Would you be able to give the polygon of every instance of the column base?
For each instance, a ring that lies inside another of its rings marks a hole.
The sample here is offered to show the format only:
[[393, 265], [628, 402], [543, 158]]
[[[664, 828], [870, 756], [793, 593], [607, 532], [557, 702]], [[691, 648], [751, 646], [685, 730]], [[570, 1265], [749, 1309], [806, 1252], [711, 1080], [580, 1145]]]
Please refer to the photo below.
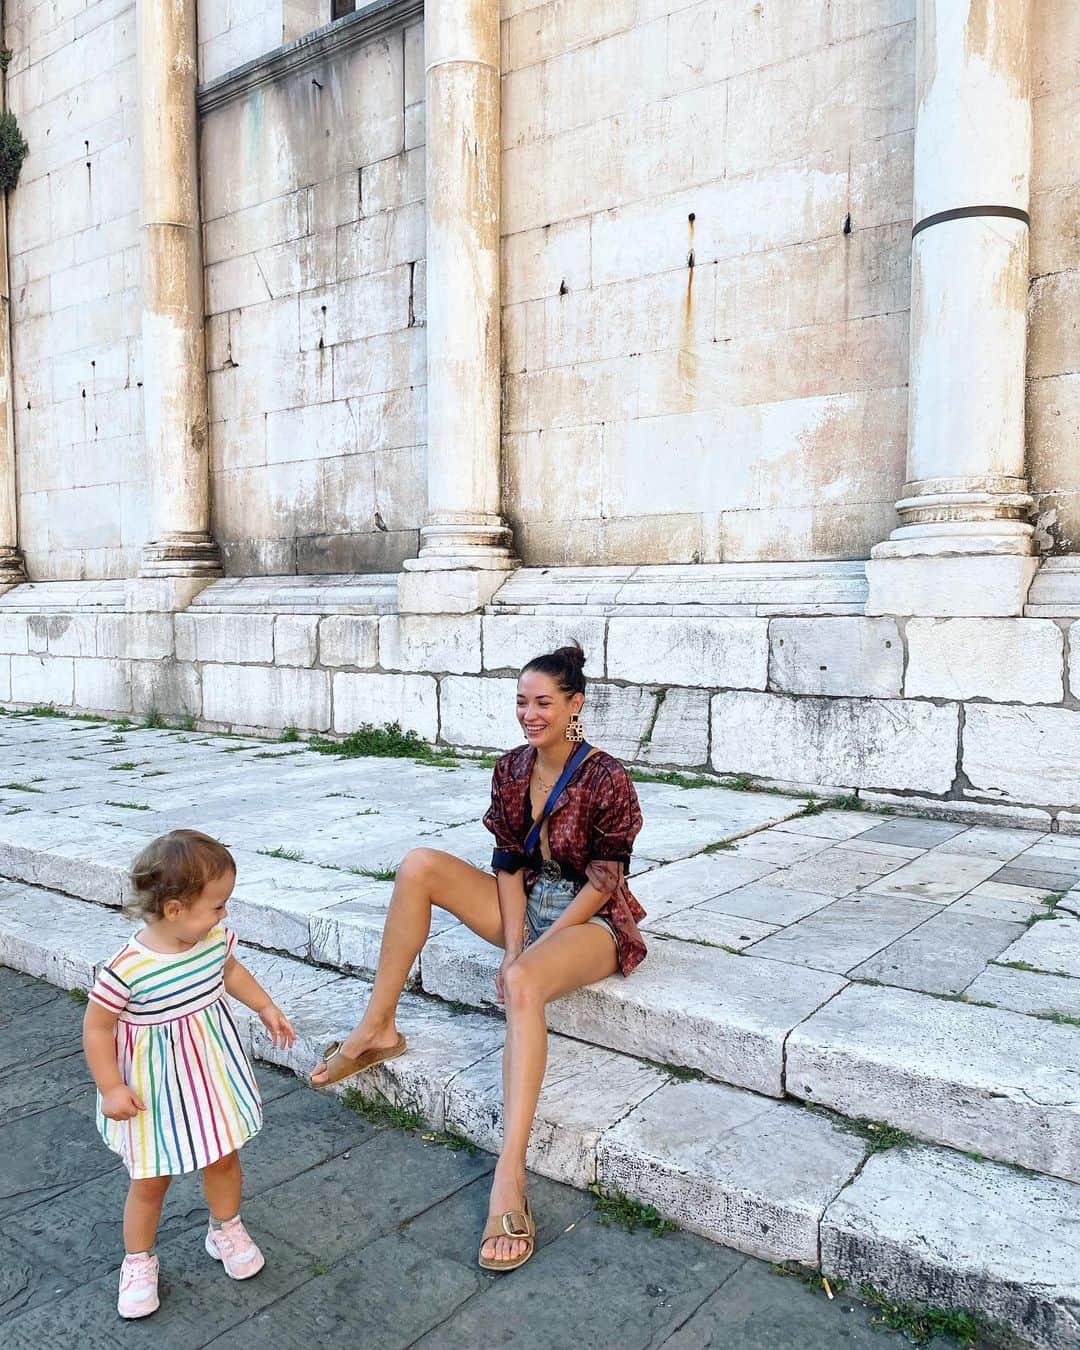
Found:
[[221, 554], [217, 544], [206, 534], [175, 533], [147, 542], [143, 548], [139, 575], [144, 578], [217, 578], [223, 574]]
[[405, 561], [398, 582], [400, 613], [473, 613], [485, 606], [511, 573], [522, 565], [512, 552], [512, 532], [498, 516], [459, 521], [444, 521], [422, 527], [420, 556]]
[[890, 615], [932, 617], [1022, 617], [1029, 588], [1039, 566], [1039, 558], [1028, 554], [972, 554], [873, 556], [866, 566], [869, 594], [865, 610], [867, 616]]
[[27, 580], [24, 561], [21, 551], [16, 547], [3, 545], [0, 549], [0, 588], [5, 590]]

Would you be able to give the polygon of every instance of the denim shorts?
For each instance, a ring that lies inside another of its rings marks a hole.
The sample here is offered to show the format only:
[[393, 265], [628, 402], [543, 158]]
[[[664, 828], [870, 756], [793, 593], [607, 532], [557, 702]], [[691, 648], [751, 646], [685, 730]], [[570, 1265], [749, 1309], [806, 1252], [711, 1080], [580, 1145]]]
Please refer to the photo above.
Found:
[[[564, 878], [554, 879], [539, 876], [527, 894], [526, 919], [526, 942], [533, 942], [552, 925], [573, 901], [579, 889], [573, 881]], [[615, 930], [607, 918], [595, 915], [586, 922], [602, 926], [615, 937]]]

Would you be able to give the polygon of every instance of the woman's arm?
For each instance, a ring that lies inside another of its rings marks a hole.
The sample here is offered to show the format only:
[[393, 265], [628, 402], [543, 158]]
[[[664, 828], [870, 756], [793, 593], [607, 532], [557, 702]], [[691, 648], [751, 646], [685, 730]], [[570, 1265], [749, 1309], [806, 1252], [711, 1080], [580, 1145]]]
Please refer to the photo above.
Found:
[[273, 1045], [287, 1047], [295, 1043], [296, 1033], [291, 1023], [245, 966], [231, 955], [224, 965], [224, 983], [227, 993], [254, 1011], [270, 1033]]
[[586, 923], [599, 912], [611, 897], [610, 893], [601, 890], [589, 881], [577, 894], [572, 901], [537, 941], [543, 941], [547, 935], [570, 926]]
[[517, 957], [523, 948], [526, 904], [523, 869], [512, 873], [499, 871], [496, 876], [499, 904], [503, 930], [503, 944], [507, 955]]
[[146, 1107], [136, 1093], [123, 1082], [116, 1055], [115, 1034], [118, 1016], [92, 1000], [87, 1006], [83, 1024], [83, 1048], [88, 1067], [102, 1098], [103, 1113], [108, 1118], [116, 1120], [131, 1119]]

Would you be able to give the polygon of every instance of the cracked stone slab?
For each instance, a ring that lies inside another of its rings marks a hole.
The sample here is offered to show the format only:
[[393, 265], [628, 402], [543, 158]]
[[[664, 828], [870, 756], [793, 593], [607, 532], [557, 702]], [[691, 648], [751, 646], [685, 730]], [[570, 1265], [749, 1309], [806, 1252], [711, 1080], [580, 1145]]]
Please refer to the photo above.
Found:
[[658, 1209], [687, 1229], [771, 1262], [791, 1260], [813, 1267], [818, 1261], [818, 1227], [826, 1207], [853, 1176], [865, 1156], [865, 1143], [824, 1117], [787, 1103], [766, 1100], [717, 1083], [689, 1082], [665, 1085], [599, 1138], [598, 1180]]
[[[549, 1037], [547, 1066], [527, 1154], [527, 1165], [536, 1172], [585, 1188], [596, 1179], [596, 1148], [600, 1136], [669, 1080], [659, 1069], [621, 1055], [554, 1035]], [[494, 1053], [453, 1078], [448, 1086], [445, 1123], [491, 1151], [497, 1152], [502, 1137], [503, 1117], [502, 1055]]]
[[1080, 1179], [1080, 1038], [1075, 1030], [1004, 1010], [971, 1006], [900, 989], [853, 984], [796, 1028], [788, 1039], [785, 1084], [789, 1094], [858, 1117], [884, 1120], [925, 1139], [1072, 1180]]
[[878, 980], [887, 984], [932, 993], [959, 994], [985, 969], [988, 962], [997, 956], [1023, 932], [1023, 924], [962, 913], [950, 907], [933, 915], [925, 922], [850, 972], [853, 978]]
[[134, 930], [132, 923], [114, 912], [18, 883], [0, 883], [0, 963], [67, 989], [85, 989], [91, 987], [102, 964], [128, 940]]
[[767, 882], [752, 882], [699, 904], [699, 908], [782, 927], [795, 922], [829, 905], [832, 899], [823, 893], [797, 890]]
[[643, 931], [713, 947], [741, 950], [780, 930], [777, 926], [717, 913], [699, 906], [668, 917], [644, 922]]
[[846, 848], [840, 843], [824, 852], [786, 868], [770, 873], [766, 879], [770, 884], [791, 889], [814, 892], [838, 898], [842, 898], [859, 889], [904, 866], [906, 859], [902, 857]]
[[999, 871], [1000, 865], [996, 859], [987, 859], [972, 855], [953, 855], [938, 849], [919, 858], [867, 885], [867, 892], [885, 895], [902, 896], [941, 905], [948, 904]]
[[[648, 958], [628, 979], [616, 974], [549, 1005], [548, 1024], [554, 1030], [589, 1043], [667, 1063], [695, 1068], [719, 1080], [777, 1097], [783, 1094], [783, 1046], [789, 1031], [844, 987], [846, 981], [838, 975], [664, 938], [651, 938]], [[425, 991], [478, 1006], [493, 999], [498, 952], [467, 931], [457, 930], [430, 943], [421, 957]]]
[[1013, 962], [1023, 963], [1043, 971], [1080, 978], [1080, 920], [1070, 916], [1036, 922], [1014, 942], [1002, 951], [997, 959], [1002, 964]]
[[932, 911], [925, 903], [900, 897], [876, 896], [863, 891], [833, 902], [754, 945], [750, 951], [751, 955], [842, 974], [850, 971], [923, 922]]
[[821, 1232], [821, 1269], [857, 1285], [866, 1281], [887, 1289], [896, 1298], [951, 1308], [975, 1307], [1013, 1329], [1039, 1350], [1063, 1350], [1080, 1345], [1080, 1187], [1068, 1182], [1023, 1175], [1011, 1169], [975, 1161], [953, 1152], [922, 1147], [884, 1151], [871, 1157], [859, 1175], [826, 1210]]
[[992, 964], [965, 989], [965, 995], [974, 1000], [983, 1000], [1018, 1012], [1035, 1015], [1054, 1012], [1071, 1017], [1080, 1017], [1080, 980], [1036, 971], [1018, 970]]
[[990, 918], [1024, 922], [1034, 914], [1043, 912], [1044, 908], [1041, 893], [1027, 888], [1015, 887], [990, 881], [982, 883], [948, 906], [951, 912], [975, 914]]

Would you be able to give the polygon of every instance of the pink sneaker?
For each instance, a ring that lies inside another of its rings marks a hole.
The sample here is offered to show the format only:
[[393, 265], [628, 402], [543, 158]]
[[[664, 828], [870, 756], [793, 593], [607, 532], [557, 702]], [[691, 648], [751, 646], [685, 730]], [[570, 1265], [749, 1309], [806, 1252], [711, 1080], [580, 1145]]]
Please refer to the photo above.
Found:
[[159, 1262], [157, 1256], [147, 1253], [126, 1255], [120, 1273], [118, 1304], [118, 1312], [121, 1318], [136, 1319], [150, 1315], [159, 1308], [158, 1285]]
[[239, 1216], [216, 1229], [212, 1226], [208, 1229], [205, 1245], [208, 1254], [221, 1261], [228, 1276], [235, 1280], [246, 1280], [258, 1273], [264, 1266], [263, 1254], [248, 1234]]

